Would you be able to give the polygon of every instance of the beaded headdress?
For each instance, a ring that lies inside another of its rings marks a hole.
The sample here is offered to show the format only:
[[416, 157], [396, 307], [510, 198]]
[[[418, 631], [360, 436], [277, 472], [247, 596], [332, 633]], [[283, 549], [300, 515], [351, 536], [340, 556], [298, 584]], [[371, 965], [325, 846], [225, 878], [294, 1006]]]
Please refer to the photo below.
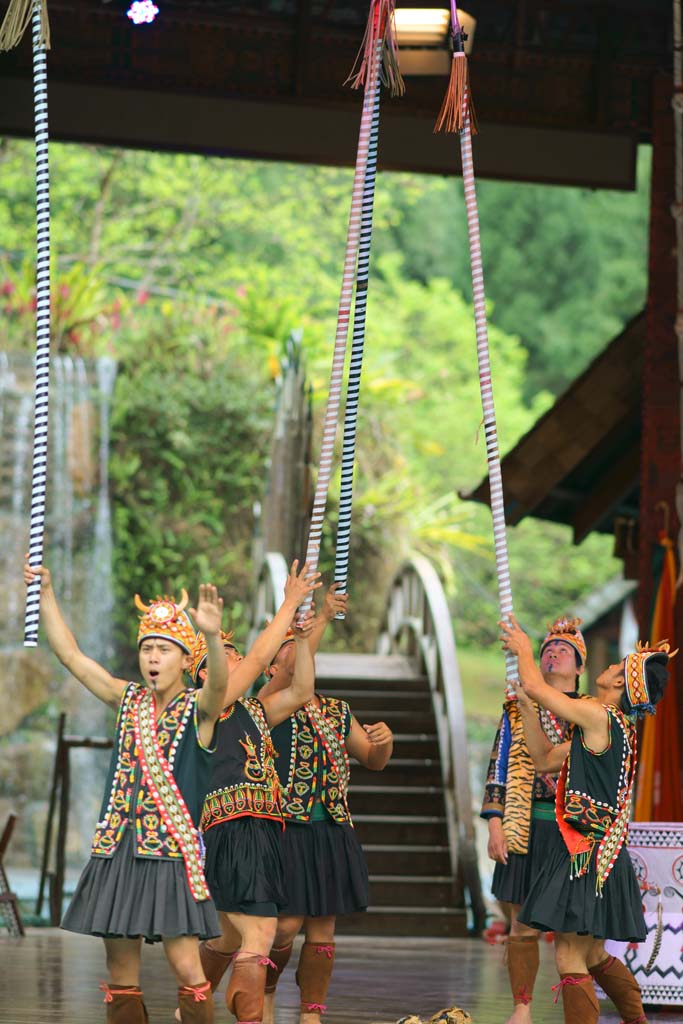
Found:
[[584, 638], [579, 628], [582, 620], [578, 618], [572, 618], [565, 616], [559, 618], [550, 626], [541, 646], [541, 653], [550, 642], [560, 641], [570, 644], [579, 655], [582, 664], [586, 664], [587, 651]]
[[168, 639], [182, 648], [186, 653], [191, 654], [195, 639], [195, 630], [185, 610], [189, 601], [187, 591], [182, 589], [180, 602], [176, 603], [175, 598], [167, 596], [156, 598], [150, 605], [145, 605], [137, 593], [134, 598], [136, 606], [143, 614], [139, 624], [137, 639], [138, 646], [147, 638]]
[[[195, 638], [192, 651], [192, 664], [190, 670], [191, 677], [196, 686], [199, 680], [199, 673], [204, 666], [208, 654], [208, 650], [205, 636], [200, 631]], [[224, 646], [227, 646], [237, 650], [232, 640], [234, 634], [232, 630], [228, 633], [221, 631], [220, 635]]]
[[639, 717], [654, 713], [656, 704], [662, 695], [667, 676], [666, 667], [670, 658], [674, 657], [678, 650], [671, 652], [669, 642], [665, 640], [655, 645], [638, 642], [635, 651], [624, 658], [625, 699], [629, 706], [629, 712]]

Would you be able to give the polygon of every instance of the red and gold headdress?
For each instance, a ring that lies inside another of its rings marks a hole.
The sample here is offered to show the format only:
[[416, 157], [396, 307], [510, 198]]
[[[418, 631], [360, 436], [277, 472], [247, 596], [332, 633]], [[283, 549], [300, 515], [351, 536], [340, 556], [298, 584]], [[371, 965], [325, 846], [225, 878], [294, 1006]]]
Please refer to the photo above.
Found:
[[586, 664], [587, 650], [583, 635], [579, 628], [582, 620], [578, 618], [572, 618], [565, 616], [559, 618], [550, 626], [541, 646], [541, 653], [550, 642], [561, 641], [571, 645], [579, 655], [582, 664]]
[[189, 601], [187, 591], [182, 589], [180, 602], [176, 603], [175, 598], [166, 596], [162, 597], [158, 596], [151, 604], [145, 605], [137, 593], [134, 598], [136, 606], [143, 614], [139, 624], [137, 639], [138, 646], [147, 638], [168, 639], [182, 648], [187, 653], [191, 655], [195, 639], [195, 630], [185, 611]]
[[[206, 639], [203, 633], [199, 632], [195, 638], [193, 648], [191, 652], [192, 656], [192, 664], [190, 670], [191, 677], [196, 686], [199, 679], [199, 673], [204, 666], [208, 653]], [[232, 640], [234, 634], [232, 630], [228, 633], [221, 631], [220, 635], [224, 646], [227, 646], [237, 650]]]
[[666, 667], [670, 658], [674, 657], [678, 650], [671, 652], [669, 642], [665, 640], [654, 645], [638, 642], [635, 651], [624, 658], [625, 698], [629, 706], [629, 712], [639, 717], [645, 714], [653, 714], [657, 703], [662, 695], [667, 676]]

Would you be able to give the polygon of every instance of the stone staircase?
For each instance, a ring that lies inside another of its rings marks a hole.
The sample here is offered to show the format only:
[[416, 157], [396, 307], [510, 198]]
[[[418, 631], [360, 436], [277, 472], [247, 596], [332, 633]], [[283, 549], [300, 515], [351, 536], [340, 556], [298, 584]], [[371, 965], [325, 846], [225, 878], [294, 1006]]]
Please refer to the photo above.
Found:
[[458, 888], [452, 870], [436, 721], [427, 677], [418, 673], [413, 660], [401, 655], [320, 654], [316, 658], [316, 687], [321, 693], [346, 699], [360, 724], [385, 721], [394, 733], [394, 755], [383, 772], [371, 772], [352, 760], [349, 802], [353, 820], [366, 855], [370, 873], [370, 906], [366, 913], [339, 919], [337, 929], [343, 933], [448, 937], [467, 935], [466, 910], [456, 908]]

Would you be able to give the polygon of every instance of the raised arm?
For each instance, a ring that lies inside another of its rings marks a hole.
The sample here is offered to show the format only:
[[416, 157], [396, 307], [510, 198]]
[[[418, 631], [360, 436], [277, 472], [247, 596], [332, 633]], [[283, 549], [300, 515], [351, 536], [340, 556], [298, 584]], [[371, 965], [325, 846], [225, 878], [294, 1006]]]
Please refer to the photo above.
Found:
[[40, 600], [41, 622], [52, 650], [64, 667], [96, 697], [112, 707], [117, 708], [127, 685], [126, 681], [113, 676], [95, 661], [84, 654], [80, 649], [73, 634], [62, 616], [52, 584], [49, 570], [43, 566], [31, 568], [27, 554], [24, 569], [24, 580], [28, 586], [35, 577], [39, 577], [41, 582]]
[[377, 771], [383, 770], [393, 754], [393, 734], [387, 725], [382, 722], [371, 725], [361, 726], [356, 718], [352, 715], [350, 731], [346, 739], [346, 746], [349, 754], [358, 760], [362, 765], [370, 770]]
[[560, 717], [581, 727], [588, 746], [597, 752], [603, 751], [609, 742], [609, 717], [605, 706], [595, 699], [586, 699], [576, 700], [548, 685], [545, 681], [535, 662], [529, 638], [521, 629], [512, 615], [509, 623], [500, 622], [502, 646], [517, 655], [520, 679], [517, 689], [522, 689], [527, 696]]
[[518, 698], [523, 725], [525, 741], [536, 770], [540, 772], [556, 774], [560, 770], [569, 750], [569, 742], [553, 745], [544, 732], [539, 719], [537, 707], [521, 687]]
[[203, 745], [208, 748], [211, 744], [215, 723], [226, 703], [226, 693], [228, 686], [228, 664], [220, 634], [223, 609], [223, 600], [219, 597], [215, 586], [208, 584], [201, 584], [199, 590], [199, 597], [196, 609], [189, 609], [198, 629], [204, 634], [207, 646], [207, 677], [197, 699], [197, 705], [199, 712], [199, 737]]
[[283, 721], [299, 708], [313, 699], [315, 682], [314, 661], [310, 646], [310, 634], [313, 627], [313, 616], [309, 613], [301, 627], [294, 627], [296, 656], [293, 676], [290, 685], [260, 698], [264, 708], [269, 726], [272, 728]]
[[348, 609], [348, 594], [337, 593], [340, 583], [334, 583], [327, 589], [322, 609], [314, 620], [312, 629], [309, 639], [309, 645], [313, 654], [317, 653], [323, 635], [328, 624], [334, 620], [338, 612], [346, 613]]
[[308, 563], [298, 573], [298, 562], [296, 559], [292, 564], [285, 587], [284, 599], [273, 620], [258, 636], [240, 663], [231, 673], [230, 696], [233, 701], [245, 693], [270, 663], [277, 652], [285, 636], [297, 609], [307, 595], [322, 585], [319, 581], [320, 572], [309, 574]]

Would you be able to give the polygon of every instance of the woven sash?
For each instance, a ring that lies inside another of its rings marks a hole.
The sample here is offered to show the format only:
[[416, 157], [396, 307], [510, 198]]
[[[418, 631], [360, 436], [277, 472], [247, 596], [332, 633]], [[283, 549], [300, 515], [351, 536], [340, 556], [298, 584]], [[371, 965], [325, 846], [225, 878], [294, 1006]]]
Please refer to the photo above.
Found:
[[136, 742], [142, 773], [150, 793], [164, 824], [175, 840], [182, 854], [191, 893], [197, 903], [211, 898], [203, 872], [201, 847], [198, 834], [167, 759], [162, 754], [157, 741], [156, 708], [153, 693], [143, 693], [135, 700], [133, 712]]
[[339, 780], [340, 794], [347, 814], [351, 820], [347, 798], [350, 775], [350, 765], [345, 743], [343, 737], [339, 735], [333, 725], [312, 700], [304, 706], [319, 735], [332, 766], [336, 772]]

